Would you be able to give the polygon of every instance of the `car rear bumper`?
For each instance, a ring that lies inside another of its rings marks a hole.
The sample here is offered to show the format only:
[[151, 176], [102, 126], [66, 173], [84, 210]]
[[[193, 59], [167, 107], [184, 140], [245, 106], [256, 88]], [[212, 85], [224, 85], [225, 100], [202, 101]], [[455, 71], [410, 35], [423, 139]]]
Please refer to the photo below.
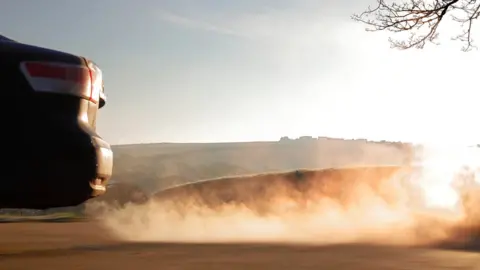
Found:
[[96, 137], [92, 137], [92, 141], [95, 148], [97, 164], [96, 173], [96, 178], [90, 182], [90, 186], [92, 189], [92, 193], [91, 197], [95, 197], [104, 194], [106, 191], [106, 185], [112, 174], [113, 168], [113, 153], [108, 143], [99, 137], [94, 136]]
[[9, 167], [13, 169], [4, 174], [4, 181], [0, 182], [0, 208], [21, 208], [42, 209], [58, 207], [66, 207], [78, 205], [94, 197], [104, 194], [106, 190], [106, 186], [112, 174], [113, 166], [113, 155], [109, 144], [99, 137], [78, 129], [74, 132], [71, 131], [53, 136], [43, 133], [31, 137], [24, 145], [10, 150]]

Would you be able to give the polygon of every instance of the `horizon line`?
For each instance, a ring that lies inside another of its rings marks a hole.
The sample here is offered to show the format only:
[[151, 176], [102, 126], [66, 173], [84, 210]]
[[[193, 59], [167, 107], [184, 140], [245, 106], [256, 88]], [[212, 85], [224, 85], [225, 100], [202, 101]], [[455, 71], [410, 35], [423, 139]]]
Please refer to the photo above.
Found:
[[[111, 144], [111, 146], [125, 146], [142, 145], [165, 144], [227, 144], [250, 143], [274, 143], [285, 142], [280, 139], [278, 140], [266, 140], [244, 141], [224, 141], [200, 142], [196, 141], [182, 142], [177, 142], [173, 141], [167, 142], [150, 142], [128, 143], [123, 143]], [[310, 136], [303, 136], [296, 138], [288, 138], [293, 142], [302, 140], [307, 140], [330, 139], [335, 140], [354, 141], [363, 140], [368, 142], [385, 143], [391, 143], [412, 144], [420, 144], [422, 143], [407, 142], [405, 141], [375, 140], [363, 138], [346, 138], [336, 137], [320, 136], [316, 137]], [[283, 136], [280, 138], [287, 137], [288, 136]]]

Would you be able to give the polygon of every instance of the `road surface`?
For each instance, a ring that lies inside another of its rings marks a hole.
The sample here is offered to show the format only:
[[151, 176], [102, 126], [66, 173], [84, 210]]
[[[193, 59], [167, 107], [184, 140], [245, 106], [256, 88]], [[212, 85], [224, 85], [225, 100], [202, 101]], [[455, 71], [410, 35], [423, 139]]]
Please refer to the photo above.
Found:
[[19, 269], [72, 269], [112, 269], [119, 270], [128, 269], [143, 270], [198, 269], [264, 270], [273, 269], [277, 270], [308, 269], [354, 269], [358, 270], [393, 269], [465, 269], [480, 270], [480, 250], [459, 250], [383, 247], [363, 245], [307, 246], [260, 244], [215, 244], [127, 243], [116, 240], [97, 224], [92, 222], [80, 222], [76, 223], [20, 223], [0, 224], [0, 269], [14, 270]]

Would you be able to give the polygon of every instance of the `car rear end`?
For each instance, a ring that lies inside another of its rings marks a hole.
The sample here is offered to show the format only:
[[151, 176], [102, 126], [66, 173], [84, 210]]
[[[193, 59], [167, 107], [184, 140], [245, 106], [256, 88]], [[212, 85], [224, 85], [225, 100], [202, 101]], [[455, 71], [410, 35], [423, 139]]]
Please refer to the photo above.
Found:
[[96, 133], [96, 122], [98, 111], [107, 103], [104, 91], [102, 70], [93, 62], [85, 58], [66, 53], [11, 41], [0, 42], [0, 83], [9, 100], [4, 109], [8, 108], [8, 118], [4, 124], [11, 132], [10, 140], [3, 154], [7, 156], [5, 166], [9, 167], [1, 184], [0, 193], [0, 208], [33, 208], [40, 209], [78, 205], [93, 197], [103, 194], [108, 180], [112, 174], [113, 158], [110, 145]]

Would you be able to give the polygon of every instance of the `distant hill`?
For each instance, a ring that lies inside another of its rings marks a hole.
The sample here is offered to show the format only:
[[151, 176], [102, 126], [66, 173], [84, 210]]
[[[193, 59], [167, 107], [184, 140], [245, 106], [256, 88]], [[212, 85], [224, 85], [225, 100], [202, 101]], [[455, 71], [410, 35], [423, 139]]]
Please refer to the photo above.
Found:
[[373, 142], [365, 140], [347, 140], [323, 137], [319, 138], [304, 137], [294, 140], [284, 137], [278, 142], [215, 143], [186, 143], [182, 144], [170, 143], [123, 145], [113, 146], [114, 156], [114, 175], [111, 183], [127, 183], [137, 186], [148, 193], [152, 193], [172, 186], [201, 180], [222, 177], [296, 170], [297, 169], [320, 169], [324, 168], [366, 165], [400, 165], [408, 163], [411, 158], [411, 145], [393, 142]]

